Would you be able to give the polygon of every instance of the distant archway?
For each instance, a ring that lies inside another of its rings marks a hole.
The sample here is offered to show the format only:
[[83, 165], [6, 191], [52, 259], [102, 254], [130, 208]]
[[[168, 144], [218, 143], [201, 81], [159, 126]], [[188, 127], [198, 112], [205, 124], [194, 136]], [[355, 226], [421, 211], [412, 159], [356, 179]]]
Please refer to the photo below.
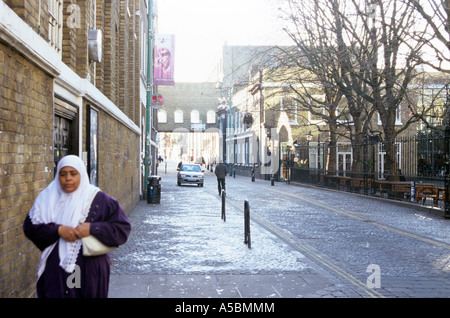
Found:
[[279, 135], [279, 139], [280, 143], [283, 142], [289, 142], [289, 133], [286, 127], [284, 125], [280, 128]]

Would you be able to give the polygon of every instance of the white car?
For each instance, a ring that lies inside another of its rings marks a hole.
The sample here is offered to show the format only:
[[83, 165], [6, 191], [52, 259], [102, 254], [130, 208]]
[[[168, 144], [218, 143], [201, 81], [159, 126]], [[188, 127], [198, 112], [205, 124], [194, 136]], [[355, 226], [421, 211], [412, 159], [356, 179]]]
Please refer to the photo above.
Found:
[[201, 166], [197, 164], [183, 164], [180, 168], [176, 169], [178, 170], [177, 177], [177, 185], [180, 186], [184, 183], [191, 184], [196, 184], [201, 187], [203, 187], [204, 179], [204, 170], [202, 170]]

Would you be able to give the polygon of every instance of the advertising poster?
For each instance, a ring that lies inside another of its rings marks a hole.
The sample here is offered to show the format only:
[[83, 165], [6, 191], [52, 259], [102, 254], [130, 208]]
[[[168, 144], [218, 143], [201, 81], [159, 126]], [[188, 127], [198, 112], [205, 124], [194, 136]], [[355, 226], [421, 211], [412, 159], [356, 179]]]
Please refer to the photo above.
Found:
[[155, 40], [154, 55], [154, 85], [164, 85], [171, 86], [175, 85], [174, 78], [174, 35], [160, 34], [156, 34]]

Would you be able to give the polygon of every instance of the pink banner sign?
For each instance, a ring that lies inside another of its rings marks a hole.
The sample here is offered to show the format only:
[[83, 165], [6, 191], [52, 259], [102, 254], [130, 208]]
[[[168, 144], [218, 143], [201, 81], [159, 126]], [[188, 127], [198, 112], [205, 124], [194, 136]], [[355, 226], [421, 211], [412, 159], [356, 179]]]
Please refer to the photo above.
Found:
[[175, 37], [172, 35], [156, 34], [155, 40], [154, 55], [154, 85], [166, 85], [171, 86], [175, 85], [174, 78], [174, 43]]

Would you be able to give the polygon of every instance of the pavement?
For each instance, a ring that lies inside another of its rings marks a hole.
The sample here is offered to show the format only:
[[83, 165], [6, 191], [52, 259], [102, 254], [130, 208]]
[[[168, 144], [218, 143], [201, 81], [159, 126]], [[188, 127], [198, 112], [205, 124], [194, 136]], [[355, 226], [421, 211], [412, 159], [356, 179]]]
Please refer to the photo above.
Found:
[[[152, 205], [142, 200], [129, 215], [132, 229], [128, 242], [111, 253], [110, 298], [153, 298], [153, 304], [173, 300], [176, 306], [194, 301], [233, 299], [237, 301], [257, 299], [262, 302], [269, 302], [293, 299], [324, 299], [421, 298], [448, 298], [450, 294], [449, 274], [450, 269], [448, 221], [427, 208], [412, 204], [316, 188], [276, 183], [273, 188], [269, 181], [258, 180], [254, 183], [247, 177], [227, 177], [226, 220], [221, 219], [222, 199], [217, 192], [217, 182], [213, 173], [206, 171], [204, 187], [176, 185], [176, 163], [172, 163], [160, 173], [162, 179], [161, 203]], [[251, 246], [244, 244], [244, 199], [249, 199], [250, 207]], [[376, 265], [381, 271], [381, 288], [373, 286], [375, 269], [367, 266]]]
[[[176, 187], [176, 175], [172, 166], [167, 173], [161, 173], [162, 194], [160, 204], [149, 204], [142, 200], [129, 215], [132, 229], [128, 242], [111, 253], [111, 272], [109, 298], [262, 298], [266, 299], [279, 298], [368, 298], [378, 296], [371, 289], [352, 286], [343, 282], [338, 276], [320, 266], [308, 257], [286, 239], [251, 219], [251, 248], [244, 243], [244, 218], [243, 207], [226, 200], [226, 221], [221, 218], [222, 199], [217, 192], [217, 184], [212, 173], [206, 172], [205, 187], [188, 186]], [[231, 186], [233, 179], [227, 177], [227, 181]]]

